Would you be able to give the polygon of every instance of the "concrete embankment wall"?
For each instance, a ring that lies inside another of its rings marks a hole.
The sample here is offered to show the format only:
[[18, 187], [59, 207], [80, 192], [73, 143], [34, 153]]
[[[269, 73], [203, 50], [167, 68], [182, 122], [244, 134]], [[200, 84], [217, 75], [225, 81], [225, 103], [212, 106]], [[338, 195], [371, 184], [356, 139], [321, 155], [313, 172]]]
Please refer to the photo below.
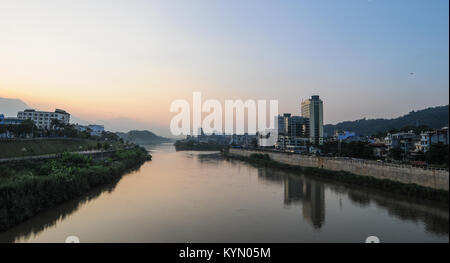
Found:
[[320, 168], [335, 171], [344, 171], [363, 176], [368, 176], [380, 179], [387, 179], [404, 183], [411, 183], [435, 189], [443, 189], [448, 191], [449, 187], [449, 171], [445, 170], [420, 168], [403, 165], [398, 165], [365, 160], [358, 160], [342, 158], [308, 156], [296, 154], [284, 153], [265, 151], [238, 149], [230, 148], [229, 155], [233, 156], [250, 157], [251, 154], [258, 153], [268, 154], [272, 160], [281, 163], [306, 167]]

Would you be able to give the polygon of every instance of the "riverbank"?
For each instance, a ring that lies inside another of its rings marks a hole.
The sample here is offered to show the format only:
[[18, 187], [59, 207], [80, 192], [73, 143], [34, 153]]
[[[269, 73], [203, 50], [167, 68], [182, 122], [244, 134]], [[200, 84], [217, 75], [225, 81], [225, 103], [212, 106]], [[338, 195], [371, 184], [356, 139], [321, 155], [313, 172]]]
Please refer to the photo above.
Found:
[[201, 143], [194, 143], [190, 142], [176, 141], [174, 144], [176, 150], [179, 151], [187, 151], [191, 150], [196, 151], [220, 151], [227, 147], [226, 145], [217, 144]]
[[68, 152], [97, 149], [104, 144], [96, 140], [88, 139], [66, 138], [33, 138], [31, 139], [18, 139], [0, 140], [0, 159], [5, 158], [10, 158], [26, 156], [34, 156], [48, 154], [58, 154], [66, 151]]
[[365, 187], [369, 187], [381, 190], [413, 197], [421, 198], [446, 203], [448, 204], [449, 200], [449, 194], [448, 190], [439, 189], [435, 189], [418, 185], [414, 183], [404, 183], [387, 179], [381, 179], [373, 177], [354, 174], [346, 171], [336, 171], [315, 167], [311, 167], [289, 164], [272, 159], [269, 154], [261, 153], [249, 153], [244, 155], [234, 152], [231, 155], [229, 151], [224, 151], [224, 157], [245, 161], [255, 166], [264, 167], [275, 168], [297, 173], [302, 173], [317, 177], [355, 185], [360, 185]]
[[27, 219], [40, 212], [77, 197], [98, 186], [116, 181], [126, 172], [138, 167], [151, 157], [144, 148], [136, 146], [130, 148], [118, 150], [111, 157], [96, 159], [89, 156], [71, 153], [63, 153], [60, 158], [48, 160], [41, 160], [17, 162], [0, 165], [0, 230], [4, 230]]

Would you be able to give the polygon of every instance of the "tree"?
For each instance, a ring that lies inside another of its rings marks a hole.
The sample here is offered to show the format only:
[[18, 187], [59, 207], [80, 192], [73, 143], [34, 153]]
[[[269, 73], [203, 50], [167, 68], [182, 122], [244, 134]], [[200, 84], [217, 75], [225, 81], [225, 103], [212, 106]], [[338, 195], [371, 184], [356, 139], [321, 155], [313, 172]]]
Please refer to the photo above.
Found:
[[73, 126], [75, 125], [65, 125], [65, 126], [62, 133], [65, 136], [71, 138], [79, 138], [79, 131]]
[[34, 130], [37, 129], [37, 128], [32, 120], [28, 119], [25, 119], [21, 124], [17, 125], [16, 132], [15, 130], [16, 135], [22, 136], [26, 136], [27, 134], [31, 134], [33, 137]]
[[103, 145], [103, 147], [106, 151], [107, 150], [110, 148], [110, 144], [107, 142], [106, 141]]
[[392, 158], [396, 160], [400, 160], [402, 157], [403, 151], [399, 148], [393, 148], [389, 150], [389, 153]]
[[51, 124], [50, 125], [52, 130], [59, 129], [59, 128], [63, 128], [64, 126], [64, 125], [60, 120], [56, 119], [52, 119], [51, 122]]
[[372, 149], [367, 142], [362, 142], [357, 141], [353, 142], [341, 142], [341, 149], [339, 153], [338, 142], [330, 142], [324, 143], [321, 148], [324, 153], [330, 153], [336, 156], [340, 154], [340, 156], [357, 158], [366, 159], [371, 159], [375, 158], [373, 154], [373, 150]]
[[116, 134], [112, 132], [104, 131], [103, 130], [101, 137], [102, 140], [114, 141], [118, 141], [120, 137]]
[[0, 134], [5, 133], [9, 130], [8, 129], [6, 125], [0, 125]]
[[449, 164], [449, 146], [441, 143], [437, 144], [435, 144], [431, 145], [429, 150], [425, 153], [425, 158], [429, 163], [436, 164], [445, 164], [448, 168]]

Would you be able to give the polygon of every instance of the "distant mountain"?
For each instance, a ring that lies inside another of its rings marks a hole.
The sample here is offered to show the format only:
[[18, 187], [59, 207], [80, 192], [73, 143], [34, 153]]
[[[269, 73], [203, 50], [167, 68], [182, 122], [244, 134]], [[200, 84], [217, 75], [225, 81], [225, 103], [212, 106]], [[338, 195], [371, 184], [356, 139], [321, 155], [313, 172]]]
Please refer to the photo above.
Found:
[[133, 130], [126, 133], [120, 132], [116, 132], [117, 135], [121, 138], [127, 141], [130, 141], [134, 143], [143, 145], [154, 144], [162, 143], [166, 142], [170, 142], [173, 140], [163, 137], [159, 136], [150, 131], [144, 130]]
[[138, 130], [149, 130], [166, 137], [171, 136], [171, 133], [169, 129], [169, 125], [162, 125], [149, 122], [142, 121], [135, 119], [127, 117], [111, 117], [113, 118], [99, 119], [90, 121], [93, 123], [100, 124], [104, 125], [105, 129], [116, 132], [126, 132], [131, 130], [129, 129]]
[[[0, 114], [5, 114], [5, 116], [10, 117], [17, 117], [17, 113], [18, 111], [22, 111], [26, 109], [32, 109], [32, 107], [31, 107], [21, 100], [20, 99], [2, 98], [0, 96]], [[89, 122], [76, 117], [76, 116], [71, 115], [70, 118], [70, 122], [73, 123], [83, 124], [84, 125], [89, 124]]]
[[391, 129], [399, 129], [406, 126], [412, 126], [425, 125], [434, 128], [441, 128], [449, 125], [449, 105], [444, 106], [432, 107], [417, 111], [413, 111], [401, 117], [390, 119], [363, 119], [352, 121], [347, 121], [336, 124], [332, 124], [324, 125], [324, 132], [329, 136], [333, 134], [335, 130], [343, 130], [355, 132], [361, 135], [372, 135], [381, 132], [385, 132]]
[[30, 107], [20, 99], [2, 98], [0, 96], [0, 114], [4, 114], [7, 117], [17, 117], [17, 113], [18, 111], [22, 111]]

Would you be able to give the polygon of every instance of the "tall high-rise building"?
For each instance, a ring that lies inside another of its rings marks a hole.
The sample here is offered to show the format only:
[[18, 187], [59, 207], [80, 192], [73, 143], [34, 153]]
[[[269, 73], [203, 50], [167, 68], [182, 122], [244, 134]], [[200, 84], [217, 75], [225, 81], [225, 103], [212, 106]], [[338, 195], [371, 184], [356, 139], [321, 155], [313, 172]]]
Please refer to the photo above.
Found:
[[289, 120], [287, 129], [288, 133], [288, 136], [295, 137], [304, 137], [305, 135], [305, 131], [304, 127], [307, 122], [307, 121], [304, 117], [298, 116], [291, 116]]
[[299, 116], [293, 116], [289, 113], [285, 113], [282, 115], [278, 115], [275, 120], [278, 125], [278, 132], [277, 147], [284, 149], [288, 147], [296, 148], [306, 147], [306, 141], [309, 140], [306, 134], [306, 125], [309, 119]]
[[281, 134], [285, 135], [288, 135], [288, 131], [291, 115], [290, 113], [284, 113], [283, 116], [283, 133]]
[[309, 119], [309, 122], [306, 128], [307, 129], [307, 133], [309, 137], [311, 142], [318, 145], [323, 145], [323, 103], [320, 99], [318, 95], [313, 95], [311, 98], [306, 100], [301, 103], [301, 108], [302, 116]]
[[276, 117], [276, 121], [278, 124], [278, 134], [293, 137], [304, 137], [306, 136], [306, 132], [305, 128], [308, 120], [306, 118], [299, 116], [293, 116], [292, 117], [290, 113], [284, 113], [283, 115], [279, 115]]
[[277, 124], [277, 131], [279, 135], [284, 135], [285, 133], [285, 126], [286, 128], [285, 121], [285, 117], [281, 115], [277, 115], [279, 116], [275, 116], [275, 121]]

